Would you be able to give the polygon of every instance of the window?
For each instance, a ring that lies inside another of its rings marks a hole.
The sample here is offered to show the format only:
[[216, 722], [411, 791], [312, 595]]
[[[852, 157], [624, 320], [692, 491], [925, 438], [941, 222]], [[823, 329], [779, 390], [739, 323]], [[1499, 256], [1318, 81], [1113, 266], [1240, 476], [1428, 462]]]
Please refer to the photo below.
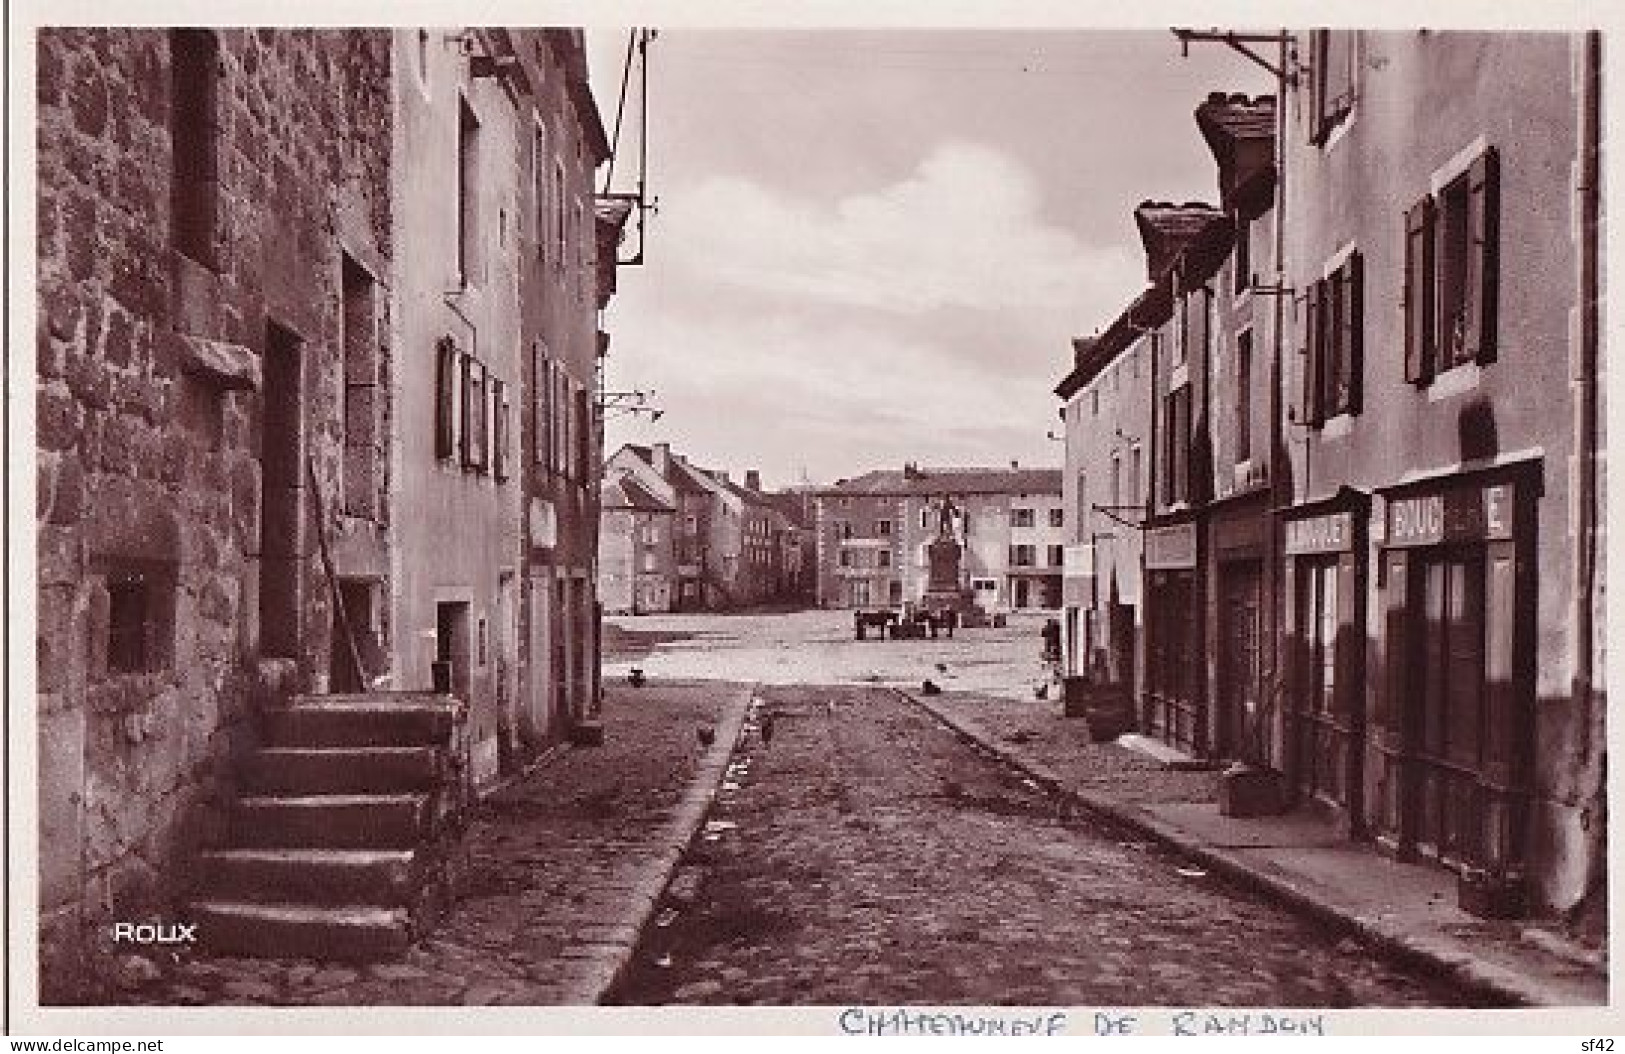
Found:
[[1012, 508], [1011, 513], [1011, 526], [1021, 528], [1029, 528], [1034, 526], [1034, 510], [1030, 508]]
[[1130, 504], [1137, 507], [1143, 502], [1141, 486], [1142, 473], [1141, 458], [1141, 448], [1137, 444], [1131, 448], [1130, 457]]
[[1059, 507], [1048, 509], [1048, 523], [1051, 528], [1062, 528], [1064, 525], [1064, 509]]
[[548, 221], [550, 197], [548, 183], [549, 161], [547, 126], [539, 120], [534, 127], [533, 146], [532, 184], [535, 246], [538, 256], [546, 257], [548, 242]]
[[219, 82], [221, 66], [217, 37], [205, 29], [177, 29], [170, 32], [171, 64], [171, 239], [176, 249], [192, 260], [212, 268], [217, 262], [219, 188]]
[[1320, 29], [1311, 31], [1309, 43], [1308, 95], [1309, 138], [1312, 143], [1324, 146], [1334, 129], [1352, 114], [1355, 100], [1357, 69], [1356, 55], [1357, 35], [1354, 31]]
[[487, 466], [487, 410], [485, 393], [486, 379], [484, 365], [471, 355], [464, 354], [461, 363], [461, 407], [462, 411], [461, 460], [464, 468], [482, 472]]
[[1010, 562], [1013, 567], [1035, 567], [1036, 555], [1035, 546], [1028, 544], [1010, 546]]
[[492, 397], [492, 469], [494, 479], [501, 483], [509, 478], [509, 447], [511, 431], [511, 418], [508, 389], [508, 385], [494, 379], [491, 383]]
[[1336, 560], [1303, 561], [1304, 574], [1301, 580], [1300, 615], [1302, 629], [1306, 640], [1304, 688], [1312, 711], [1321, 714], [1332, 714], [1336, 708], [1336, 650], [1338, 615], [1338, 570]]
[[888, 518], [877, 521], [876, 527], [878, 535], [883, 537], [892, 535], [892, 523]]
[[839, 562], [841, 567], [848, 567], [852, 566], [852, 552], [848, 550], [842, 550], [839, 555]]
[[1405, 302], [1406, 380], [1425, 384], [1437, 374], [1466, 362], [1489, 363], [1495, 358], [1498, 263], [1498, 154], [1493, 148], [1474, 158], [1467, 171], [1447, 184], [1435, 198], [1425, 196], [1406, 213]]
[[573, 390], [576, 427], [575, 446], [576, 468], [576, 479], [583, 481], [588, 480], [592, 474], [593, 427], [591, 408], [586, 387], [582, 384], [576, 383]]
[[1304, 420], [1312, 427], [1340, 414], [1360, 412], [1361, 397], [1363, 324], [1363, 269], [1361, 253], [1355, 252], [1331, 275], [1314, 283], [1307, 291], [1304, 332]]
[[1234, 404], [1235, 412], [1234, 434], [1235, 442], [1235, 461], [1239, 464], [1248, 461], [1251, 456], [1251, 436], [1252, 402], [1251, 396], [1252, 362], [1252, 330], [1238, 332], [1236, 342], [1235, 379], [1236, 388]]
[[341, 341], [344, 371], [342, 496], [345, 513], [371, 519], [377, 512], [378, 423], [377, 386], [378, 369], [374, 279], [347, 254], [341, 254]]
[[1088, 535], [1089, 527], [1089, 509], [1087, 477], [1085, 472], [1080, 471], [1077, 475], [1075, 500], [1076, 506], [1076, 518], [1074, 526], [1074, 542], [1081, 543], [1091, 541]]
[[438, 341], [436, 361], [436, 398], [435, 447], [436, 457], [442, 459], [451, 458], [456, 450], [456, 435], [459, 404], [457, 395], [458, 389], [460, 356], [453, 338], [447, 336]]
[[853, 527], [850, 522], [840, 521], [840, 535], [842, 539], [851, 539], [853, 536]]
[[891, 566], [892, 560], [892, 553], [888, 550], [877, 550], [878, 566], [883, 568]]
[[1250, 288], [1251, 282], [1250, 236], [1251, 228], [1250, 221], [1238, 214], [1235, 218], [1235, 233], [1233, 263], [1233, 291], [1236, 296], [1240, 296]]
[[147, 632], [149, 617], [149, 596], [148, 583], [142, 574], [132, 572], [108, 576], [107, 587], [109, 601], [107, 635], [107, 662], [109, 671], [118, 673], [145, 672], [148, 668]]
[[465, 98], [459, 104], [457, 261], [460, 283], [466, 286], [475, 279], [478, 260], [479, 121]]
[[1114, 512], [1122, 507], [1121, 477], [1121, 457], [1119, 453], [1114, 451], [1111, 456], [1110, 463], [1109, 490], [1109, 502]]
[[554, 204], [553, 214], [554, 224], [553, 230], [555, 271], [563, 272], [567, 240], [566, 221], [566, 209], [564, 200], [565, 178], [562, 162], [555, 159], [553, 169], [553, 179], [552, 196]]
[[930, 507], [926, 506], [921, 508], [920, 513], [920, 530], [929, 530], [932, 525], [932, 516]]
[[533, 346], [533, 422], [532, 426], [533, 458], [536, 465], [550, 466], [552, 457], [552, 407], [551, 403], [552, 381], [552, 362], [548, 357], [547, 348], [544, 342], [538, 340]]
[[1189, 492], [1189, 453], [1191, 422], [1190, 414], [1191, 398], [1189, 385], [1185, 385], [1165, 395], [1163, 402], [1164, 429], [1163, 434], [1163, 500], [1165, 504], [1175, 504], [1187, 500]]
[[1063, 546], [1059, 545], [1048, 545], [1047, 550], [1048, 566], [1056, 568], [1061, 567], [1064, 561]]

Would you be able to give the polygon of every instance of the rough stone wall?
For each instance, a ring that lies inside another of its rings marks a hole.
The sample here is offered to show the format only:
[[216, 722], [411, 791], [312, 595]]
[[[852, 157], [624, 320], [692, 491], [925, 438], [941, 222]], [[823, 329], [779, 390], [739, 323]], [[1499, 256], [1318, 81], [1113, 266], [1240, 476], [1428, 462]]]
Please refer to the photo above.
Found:
[[[193, 262], [171, 247], [171, 37], [164, 29], [47, 29], [38, 36], [38, 626], [40, 821], [41, 999], [48, 1004], [96, 999], [114, 920], [176, 920], [192, 853], [215, 837], [232, 790], [232, 760], [252, 743], [252, 700], [272, 666], [258, 662], [258, 553], [260, 545], [260, 360], [269, 318], [302, 337], [301, 419], [334, 537], [377, 534], [382, 524], [341, 525], [336, 514], [341, 454], [340, 245], [376, 273], [383, 312], [388, 255], [389, 68], [387, 33], [229, 30], [218, 32], [218, 251], [212, 268]], [[295, 569], [301, 606], [296, 657], [281, 669], [286, 687], [305, 687], [327, 669], [330, 613], [314, 540], [314, 505], [304, 491]], [[146, 668], [123, 673], [109, 660], [110, 582], [141, 574], [147, 588]]]

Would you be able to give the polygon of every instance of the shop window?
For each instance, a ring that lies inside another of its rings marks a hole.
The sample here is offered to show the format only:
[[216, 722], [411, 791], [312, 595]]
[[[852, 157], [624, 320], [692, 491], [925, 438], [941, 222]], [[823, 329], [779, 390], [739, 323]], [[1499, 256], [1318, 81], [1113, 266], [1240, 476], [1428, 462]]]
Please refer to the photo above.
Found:
[[1417, 798], [1414, 802], [1419, 842], [1426, 851], [1448, 860], [1473, 860], [1479, 855], [1478, 818], [1474, 786], [1482, 759], [1485, 641], [1484, 563], [1479, 553], [1446, 551], [1422, 564], [1422, 619], [1419, 626], [1421, 676], [1419, 706], [1411, 724], [1423, 762]]
[[1300, 581], [1299, 622], [1305, 641], [1304, 687], [1311, 712], [1328, 715], [1336, 710], [1336, 650], [1338, 611], [1338, 566], [1335, 559], [1319, 561], [1302, 560], [1302, 577]]
[[171, 236], [174, 247], [192, 260], [211, 268], [216, 266], [220, 198], [219, 171], [220, 134], [219, 87], [221, 64], [218, 41], [214, 33], [204, 29], [177, 29], [170, 32], [171, 64]]
[[1446, 184], [1436, 196], [1424, 196], [1407, 211], [1404, 283], [1406, 381], [1425, 385], [1436, 375], [1463, 363], [1491, 363], [1496, 351], [1499, 203], [1498, 197], [1499, 165], [1497, 152], [1492, 148], [1475, 158], [1466, 172]]
[[1361, 254], [1354, 251], [1331, 275], [1314, 283], [1307, 292], [1304, 333], [1304, 387], [1303, 396], [1305, 423], [1314, 427], [1337, 415], [1360, 412], [1363, 365], [1363, 262]]
[[1320, 29], [1311, 31], [1309, 40], [1308, 97], [1311, 143], [1324, 145], [1333, 131], [1351, 115], [1355, 104], [1357, 84], [1357, 35], [1354, 31]]

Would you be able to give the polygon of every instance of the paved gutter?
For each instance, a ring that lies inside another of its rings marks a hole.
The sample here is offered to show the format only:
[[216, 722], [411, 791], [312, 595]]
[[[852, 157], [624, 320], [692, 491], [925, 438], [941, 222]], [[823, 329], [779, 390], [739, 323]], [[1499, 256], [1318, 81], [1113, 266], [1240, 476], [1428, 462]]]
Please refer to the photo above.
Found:
[[1021, 771], [1052, 794], [1066, 798], [1095, 813], [1139, 831], [1198, 860], [1235, 881], [1277, 899], [1336, 928], [1351, 930], [1400, 960], [1443, 975], [1459, 985], [1522, 1007], [1565, 1007], [1577, 1005], [1572, 997], [1552, 985], [1476, 955], [1464, 942], [1443, 936], [1412, 932], [1391, 921], [1355, 912], [1327, 897], [1298, 876], [1270, 862], [1245, 859], [1234, 852], [1211, 845], [1131, 802], [1070, 786], [1056, 772], [1017, 749], [992, 740], [925, 698], [902, 689], [892, 688], [900, 696], [924, 710], [974, 746]]

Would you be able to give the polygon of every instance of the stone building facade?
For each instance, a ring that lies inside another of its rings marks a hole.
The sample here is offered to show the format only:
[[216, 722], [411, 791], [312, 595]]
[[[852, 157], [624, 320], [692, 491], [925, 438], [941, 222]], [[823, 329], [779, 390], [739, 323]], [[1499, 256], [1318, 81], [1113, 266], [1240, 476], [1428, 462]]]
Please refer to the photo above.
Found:
[[37, 375], [41, 984], [44, 998], [63, 997], [105, 946], [91, 938], [108, 920], [143, 918], [181, 893], [185, 859], [216, 837], [257, 698], [351, 676], [334, 634], [335, 608], [321, 553], [338, 579], [387, 583], [390, 475], [382, 441], [392, 424], [381, 391], [392, 373], [387, 279], [394, 250], [390, 213], [391, 49], [388, 33], [226, 30], [46, 29], [38, 36], [38, 320]]
[[590, 176], [609, 150], [588, 87], [579, 30], [308, 30], [47, 28], [38, 35], [37, 368], [41, 990], [46, 1001], [92, 998], [108, 920], [172, 919], [200, 850], [221, 844], [241, 760], [260, 743], [259, 713], [297, 694], [448, 687], [469, 704], [472, 774], [485, 783], [591, 715], [596, 703], [596, 368], [607, 343], [595, 321], [613, 286], [614, 234], [595, 213]]

